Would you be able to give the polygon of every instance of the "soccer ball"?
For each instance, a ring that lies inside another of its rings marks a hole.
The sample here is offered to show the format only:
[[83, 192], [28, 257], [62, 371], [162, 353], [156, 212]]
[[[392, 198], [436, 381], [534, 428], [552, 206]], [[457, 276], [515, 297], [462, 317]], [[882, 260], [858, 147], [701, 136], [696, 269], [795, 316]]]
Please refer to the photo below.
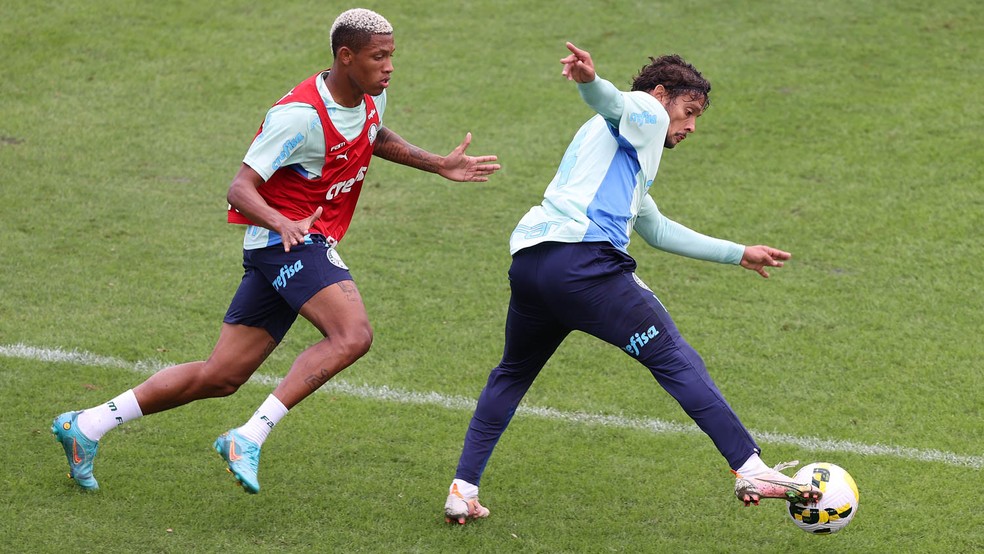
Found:
[[818, 534], [830, 534], [844, 529], [857, 513], [859, 505], [859, 493], [854, 479], [843, 468], [831, 463], [816, 462], [805, 466], [796, 473], [793, 480], [799, 483], [804, 483], [809, 481], [823, 493], [820, 501], [815, 504], [788, 503], [788, 512], [794, 523], [806, 532]]

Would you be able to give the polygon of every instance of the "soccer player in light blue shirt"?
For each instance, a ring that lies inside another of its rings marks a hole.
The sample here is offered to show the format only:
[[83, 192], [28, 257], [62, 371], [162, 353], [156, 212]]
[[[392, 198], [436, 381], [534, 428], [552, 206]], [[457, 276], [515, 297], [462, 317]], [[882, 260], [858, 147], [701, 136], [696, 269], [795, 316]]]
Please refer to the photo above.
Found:
[[583, 100], [598, 113], [577, 131], [540, 203], [525, 214], [510, 237], [513, 262], [509, 272], [511, 295], [505, 328], [505, 345], [502, 360], [491, 372], [466, 434], [459, 464], [446, 501], [445, 515], [447, 522], [463, 524], [470, 519], [487, 517], [490, 511], [478, 502], [479, 481], [493, 450], [527, 390], [552, 354], [571, 331], [583, 331], [606, 341], [643, 363], [712, 441], [736, 475], [735, 495], [747, 505], [768, 497], [808, 502], [819, 498], [819, 490], [808, 484], [800, 484], [760, 460], [760, 449], [712, 381], [700, 356], [680, 335], [672, 319], [655, 294], [635, 273], [636, 264], [626, 250], [633, 230], [655, 248], [692, 258], [743, 266], [768, 278], [767, 267], [781, 267], [791, 254], [768, 246], [745, 246], [698, 233], [661, 215], [650, 193], [664, 151], [675, 147], [696, 129], [696, 120], [708, 106], [710, 85], [696, 69], [678, 56], [662, 56], [643, 68], [634, 81], [631, 92], [622, 92], [609, 82], [597, 76], [589, 53], [567, 42], [571, 54], [561, 60], [564, 76], [576, 82]]

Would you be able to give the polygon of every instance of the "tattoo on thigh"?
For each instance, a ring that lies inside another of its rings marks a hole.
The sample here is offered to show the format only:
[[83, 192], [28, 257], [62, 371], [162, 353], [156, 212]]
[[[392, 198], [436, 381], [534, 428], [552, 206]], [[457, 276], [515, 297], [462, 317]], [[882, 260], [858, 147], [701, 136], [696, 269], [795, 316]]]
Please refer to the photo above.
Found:
[[266, 359], [274, 351], [277, 346], [277, 342], [271, 339], [266, 346], [263, 352], [263, 359]]
[[315, 391], [330, 379], [332, 375], [327, 368], [323, 368], [316, 374], [305, 378], [305, 382], [309, 387], [312, 392]]
[[357, 288], [353, 282], [349, 281], [344, 281], [339, 283], [340, 289], [345, 293], [346, 297], [349, 301], [362, 301], [360, 296]]

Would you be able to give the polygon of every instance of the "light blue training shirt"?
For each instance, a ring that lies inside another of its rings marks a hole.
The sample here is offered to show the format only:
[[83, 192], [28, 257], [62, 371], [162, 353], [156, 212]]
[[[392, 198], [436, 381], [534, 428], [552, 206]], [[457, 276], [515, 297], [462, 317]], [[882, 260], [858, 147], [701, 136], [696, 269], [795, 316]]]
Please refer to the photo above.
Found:
[[654, 248], [698, 259], [733, 264], [740, 263], [745, 246], [699, 233], [663, 216], [649, 193], [658, 169], [669, 124], [669, 115], [659, 100], [644, 91], [622, 92], [608, 81], [597, 76], [592, 82], [578, 85], [578, 89], [585, 102], [598, 113], [579, 129], [566, 151], [557, 172], [545, 191], [542, 203], [530, 209], [520, 221], [510, 237], [510, 254], [543, 242], [607, 242], [626, 252], [633, 230]]

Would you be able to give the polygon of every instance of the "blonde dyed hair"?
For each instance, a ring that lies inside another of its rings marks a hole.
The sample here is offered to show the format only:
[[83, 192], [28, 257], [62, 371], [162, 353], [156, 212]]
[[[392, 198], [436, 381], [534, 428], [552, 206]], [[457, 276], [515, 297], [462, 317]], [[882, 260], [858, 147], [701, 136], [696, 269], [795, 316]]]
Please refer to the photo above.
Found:
[[339, 48], [347, 47], [357, 52], [370, 41], [373, 35], [393, 35], [393, 27], [383, 16], [371, 10], [360, 8], [356, 8], [345, 11], [338, 16], [331, 27], [330, 36], [330, 44], [332, 55], [336, 56]]

